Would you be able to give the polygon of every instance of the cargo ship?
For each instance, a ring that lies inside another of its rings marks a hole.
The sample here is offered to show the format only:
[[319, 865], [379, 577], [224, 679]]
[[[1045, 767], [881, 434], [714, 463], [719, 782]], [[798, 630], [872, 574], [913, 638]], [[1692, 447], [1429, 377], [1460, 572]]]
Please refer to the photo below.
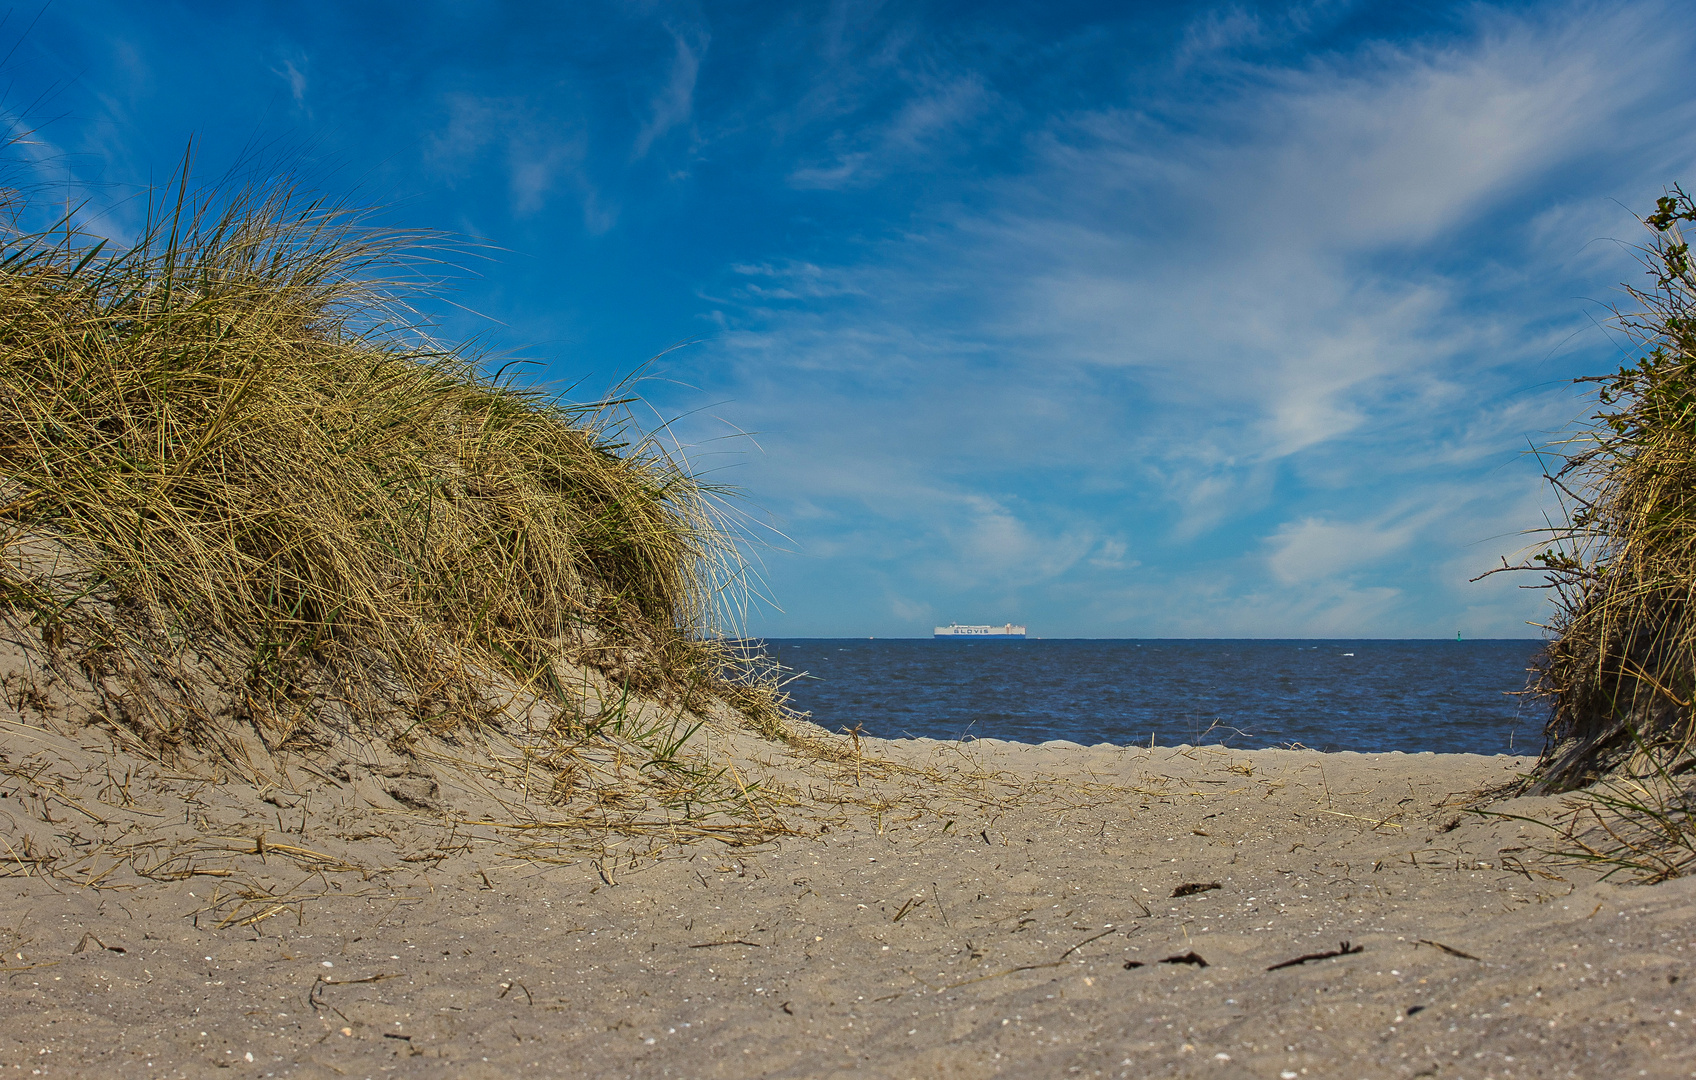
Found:
[[947, 639], [962, 638], [971, 640], [982, 639], [1013, 640], [1022, 640], [1026, 638], [1026, 626], [1008, 623], [1001, 626], [952, 624], [946, 627], [934, 627], [934, 639]]

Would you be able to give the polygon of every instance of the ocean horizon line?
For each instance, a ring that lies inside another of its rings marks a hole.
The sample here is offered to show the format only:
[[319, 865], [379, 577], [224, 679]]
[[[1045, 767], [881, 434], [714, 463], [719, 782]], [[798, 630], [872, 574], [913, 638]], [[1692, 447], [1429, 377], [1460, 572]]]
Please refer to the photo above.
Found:
[[[1018, 640], [1027, 641], [1132, 642], [1414, 642], [1540, 642], [1548, 639], [1532, 636], [1522, 637], [1284, 637], [1070, 637], [1031, 635]], [[752, 636], [738, 640], [791, 641], [938, 641], [933, 635], [864, 635], [774, 635], [770, 636]]]

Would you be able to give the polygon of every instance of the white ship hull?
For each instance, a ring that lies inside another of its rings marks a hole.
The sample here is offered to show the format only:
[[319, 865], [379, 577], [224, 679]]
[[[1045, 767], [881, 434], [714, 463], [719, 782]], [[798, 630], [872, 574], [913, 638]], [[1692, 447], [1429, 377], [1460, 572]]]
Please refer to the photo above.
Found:
[[934, 637], [938, 639], [961, 639], [974, 640], [983, 639], [1006, 640], [1022, 640], [1026, 638], [1026, 626], [1008, 623], [1001, 626], [952, 624], [946, 627], [935, 627]]

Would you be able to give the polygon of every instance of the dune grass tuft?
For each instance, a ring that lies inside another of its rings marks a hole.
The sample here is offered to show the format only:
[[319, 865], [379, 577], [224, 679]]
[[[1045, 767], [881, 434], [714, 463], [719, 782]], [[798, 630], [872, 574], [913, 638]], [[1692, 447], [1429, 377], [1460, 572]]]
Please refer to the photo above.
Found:
[[1558, 604], [1540, 682], [1553, 707], [1539, 785], [1542, 790], [1566, 790], [1618, 773], [1661, 776], [1665, 782], [1688, 767], [1696, 725], [1696, 275], [1680, 226], [1696, 221], [1696, 201], [1676, 187], [1645, 220], [1652, 238], [1641, 250], [1652, 284], [1646, 288], [1626, 287], [1638, 308], [1615, 319], [1642, 351], [1636, 363], [1613, 374], [1581, 380], [1594, 386], [1599, 410], [1582, 430], [1556, 448], [1562, 464], [1550, 477], [1568, 513], [1535, 563], [1546, 571]]
[[[193, 195], [184, 183], [154, 206], [138, 240], [120, 249], [68, 225], [33, 234], [16, 227], [30, 207], [14, 203], [0, 247], [0, 532], [7, 552], [3, 599], [35, 621], [47, 641], [80, 641], [77, 662], [97, 673], [115, 651], [146, 651], [155, 661], [198, 648], [243, 714], [276, 745], [328, 724], [399, 738], [417, 728], [448, 736], [489, 717], [489, 679], [568, 703], [567, 663], [598, 669], [625, 692], [732, 697], [772, 728], [779, 714], [769, 695], [725, 677], [712, 642], [742, 580], [742, 565], [713, 490], [632, 421], [622, 399], [580, 405], [482, 373], [474, 355], [431, 339], [404, 298], [432, 257], [429, 237], [372, 228], [361, 214], [275, 185]], [[216, 740], [219, 719], [170, 696], [126, 715], [156, 748]], [[49, 571], [68, 560], [80, 570], [69, 582]]]

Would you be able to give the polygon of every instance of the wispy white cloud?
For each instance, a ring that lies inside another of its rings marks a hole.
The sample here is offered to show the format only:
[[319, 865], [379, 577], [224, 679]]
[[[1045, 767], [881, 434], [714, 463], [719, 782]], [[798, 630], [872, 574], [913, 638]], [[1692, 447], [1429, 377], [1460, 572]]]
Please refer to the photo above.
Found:
[[933, 622], [935, 617], [935, 607], [926, 601], [897, 596], [891, 598], [889, 605], [891, 613], [904, 624], [922, 625]]
[[947, 145], [960, 131], [995, 105], [995, 96], [976, 73], [966, 72], [950, 76], [916, 78], [909, 94], [886, 121], [831, 139], [829, 157], [804, 163], [790, 172], [789, 181], [798, 188], [834, 189], [872, 183], [894, 169], [914, 166]]
[[1394, 512], [1376, 515], [1372, 520], [1338, 520], [1316, 515], [1283, 524], [1267, 541], [1270, 551], [1266, 562], [1278, 582], [1289, 585], [1304, 585], [1346, 575], [1360, 568], [1381, 566], [1387, 558], [1405, 552], [1425, 526], [1448, 507], [1427, 503], [1414, 513]]
[[493, 164], [505, 176], [510, 211], [518, 217], [540, 214], [553, 195], [563, 190], [580, 204], [585, 229], [592, 234], [605, 233], [618, 221], [618, 202], [607, 199], [589, 177], [586, 167], [589, 140], [581, 125], [542, 113], [528, 99], [456, 93], [446, 96], [444, 120], [425, 141], [424, 161], [450, 181], [470, 176]]
[[698, 28], [689, 32], [673, 27], [670, 32], [674, 40], [675, 52], [672, 64], [665, 84], [652, 100], [650, 117], [637, 133], [631, 156], [637, 160], [645, 157], [656, 140], [679, 125], [689, 120], [693, 110], [693, 98], [702, 57], [708, 46], [709, 36]]
[[933, 570], [966, 586], [986, 584], [1001, 588], [1044, 582], [1066, 572], [1097, 544], [1093, 535], [1039, 528], [1004, 500], [981, 495], [970, 495], [949, 501], [955, 503], [955, 512], [941, 521], [953, 557]]
[[728, 269], [740, 279], [734, 298], [761, 304], [865, 295], [864, 290], [855, 284], [851, 274], [824, 268], [812, 263], [790, 261], [782, 264], [764, 263], [732, 264]]
[[309, 82], [305, 70], [308, 61], [302, 56], [285, 56], [280, 58], [280, 67], [273, 66], [270, 71], [285, 83], [296, 106], [304, 105]]
[[1307, 3], [1291, 3], [1273, 12], [1249, 9], [1237, 3], [1207, 8], [1188, 22], [1175, 55], [1175, 66], [1181, 71], [1194, 65], [1233, 59], [1239, 52], [1285, 46], [1310, 34], [1317, 28], [1335, 20], [1357, 6], [1356, 0], [1315, 0]]

